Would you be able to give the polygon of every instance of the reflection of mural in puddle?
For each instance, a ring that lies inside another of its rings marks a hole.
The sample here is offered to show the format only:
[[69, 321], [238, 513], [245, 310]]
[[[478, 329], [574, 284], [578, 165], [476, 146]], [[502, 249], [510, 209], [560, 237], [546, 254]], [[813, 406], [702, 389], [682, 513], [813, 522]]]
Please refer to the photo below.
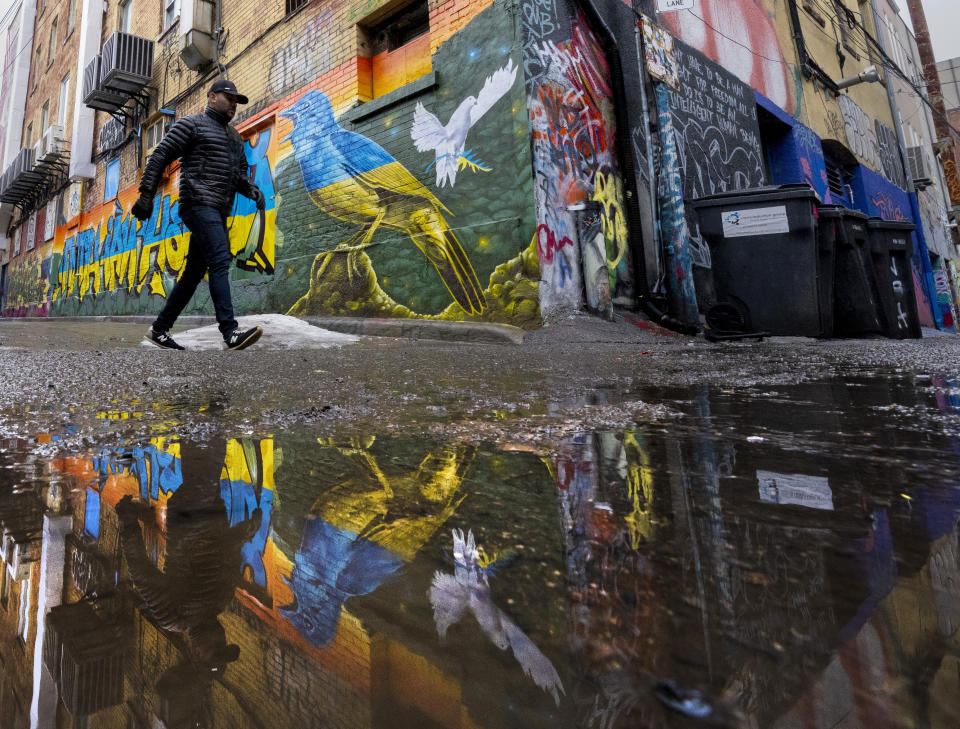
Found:
[[[473, 459], [476, 448], [470, 447], [439, 451], [424, 458], [417, 470], [401, 477], [389, 479], [381, 469], [370, 449], [374, 438], [356, 438], [345, 444], [328, 441], [320, 443], [337, 450], [356, 464], [357, 472], [315, 502], [308, 517], [289, 581], [294, 601], [279, 610], [314, 646], [326, 646], [336, 633], [342, 606], [349, 597], [369, 594], [414, 556], [421, 547], [453, 513], [464, 497], [456, 498], [463, 478]], [[375, 487], [369, 487], [371, 476]]]
[[[237, 726], [567, 726], [613, 729], [675, 726], [650, 688], [671, 679], [719, 709], [729, 700], [752, 727], [835, 726], [846, 716], [858, 726], [952, 726], [960, 708], [956, 638], [960, 615], [956, 417], [957, 386], [946, 378], [814, 383], [765, 391], [671, 393], [688, 412], [683, 427], [582, 434], [554, 443], [549, 456], [389, 438], [317, 441], [312, 433], [232, 439], [208, 457], [210, 517], [196, 536], [174, 518], [188, 490], [191, 458], [179, 440], [157, 438], [133, 448], [44, 462], [31, 448], [57, 442], [57, 434], [0, 443], [0, 515], [7, 602], [0, 614], [0, 651], [8, 662], [0, 702], [12, 707], [6, 685], [29, 698], [42, 609], [63, 616], [48, 600], [60, 578], [64, 604], [122, 599], [128, 633], [115, 707], [118, 722], [143, 709], [141, 726], [207, 682], [206, 702]], [[185, 572], [184, 560], [206, 561], [202, 549], [184, 555], [184, 543], [209, 545], [211, 566], [183, 576], [196, 607], [173, 606], [176, 590], [131, 592], [116, 524], [135, 517], [145, 559], [130, 575]], [[64, 521], [58, 567], [54, 531], [46, 531], [49, 513]], [[125, 494], [147, 506], [123, 516]], [[230, 658], [234, 644], [241, 653], [222, 673], [209, 671]], [[38, 692], [59, 689], [44, 670]], [[7, 723], [29, 725], [28, 708]], [[484, 554], [481, 542], [516, 559]], [[108, 726], [105, 716], [89, 718], [90, 726]]]
[[564, 690], [558, 674], [552, 663], [529, 638], [493, 601], [488, 579], [493, 563], [485, 565], [480, 548], [476, 545], [472, 531], [468, 531], [466, 539], [461, 530], [454, 529], [453, 536], [454, 573], [435, 572], [429, 594], [437, 630], [442, 639], [450, 626], [460, 621], [466, 612], [472, 613], [484, 634], [501, 650], [510, 649], [524, 671], [539, 687], [552, 694], [557, 706]]

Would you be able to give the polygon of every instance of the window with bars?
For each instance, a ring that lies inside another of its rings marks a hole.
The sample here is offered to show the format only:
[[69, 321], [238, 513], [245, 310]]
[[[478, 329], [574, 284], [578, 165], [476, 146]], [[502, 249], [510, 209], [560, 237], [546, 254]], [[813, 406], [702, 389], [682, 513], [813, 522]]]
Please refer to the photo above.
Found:
[[856, 25], [854, 13], [846, 7], [842, 0], [834, 0], [834, 6], [836, 13], [836, 23], [842, 46], [852, 58], [859, 60], [860, 57], [855, 48], [854, 34], [859, 31]]
[[311, 0], [285, 0], [286, 4], [286, 14], [289, 14], [308, 4]]

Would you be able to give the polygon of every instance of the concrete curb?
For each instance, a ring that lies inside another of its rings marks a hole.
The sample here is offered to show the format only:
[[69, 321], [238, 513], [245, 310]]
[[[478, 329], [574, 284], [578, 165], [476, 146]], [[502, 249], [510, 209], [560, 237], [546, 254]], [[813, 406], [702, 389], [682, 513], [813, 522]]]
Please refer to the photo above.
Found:
[[[477, 342], [518, 345], [523, 343], [525, 330], [510, 325], [479, 322], [460, 322], [408, 319], [345, 317], [309, 317], [298, 317], [312, 325], [331, 331], [355, 335], [466, 342]], [[9, 321], [30, 322], [104, 322], [152, 324], [156, 315], [101, 315], [96, 316], [40, 317], [26, 317], [10, 318]], [[215, 317], [204, 315], [186, 315], [178, 318], [176, 330], [180, 330], [186, 324], [189, 328], [216, 323]]]
[[524, 330], [510, 325], [489, 323], [435, 321], [431, 320], [346, 317], [321, 317], [310, 316], [302, 317], [304, 321], [327, 330], [357, 335], [468, 342], [478, 342], [522, 345], [525, 334]]

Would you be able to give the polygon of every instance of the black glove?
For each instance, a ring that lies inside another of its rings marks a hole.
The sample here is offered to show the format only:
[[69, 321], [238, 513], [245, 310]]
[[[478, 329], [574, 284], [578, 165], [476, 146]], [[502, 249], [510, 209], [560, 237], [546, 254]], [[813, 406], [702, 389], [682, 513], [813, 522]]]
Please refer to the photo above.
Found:
[[134, 217], [142, 221], [146, 221], [151, 215], [153, 207], [153, 200], [152, 196], [148, 196], [141, 194], [137, 201], [131, 206], [131, 212]]
[[255, 203], [257, 210], [262, 211], [265, 209], [265, 197], [261, 190], [255, 185], [253, 185], [251, 191], [251, 198]]

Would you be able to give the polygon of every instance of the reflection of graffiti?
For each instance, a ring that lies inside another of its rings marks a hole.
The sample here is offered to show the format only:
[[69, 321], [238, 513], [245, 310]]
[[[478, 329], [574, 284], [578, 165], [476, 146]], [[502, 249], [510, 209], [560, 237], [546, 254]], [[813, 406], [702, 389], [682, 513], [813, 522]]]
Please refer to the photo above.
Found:
[[887, 220], [904, 221], [908, 219], [902, 210], [900, 205], [895, 202], [889, 194], [881, 191], [877, 191], [870, 197], [871, 201], [879, 213], [879, 217]]
[[382, 147], [361, 135], [343, 130], [334, 119], [329, 99], [321, 91], [309, 92], [280, 116], [294, 120], [295, 127], [290, 137], [304, 185], [313, 203], [330, 216], [363, 226], [352, 238], [340, 244], [339, 250], [347, 250], [351, 269], [355, 269], [354, 255], [363, 250], [379, 227], [397, 230], [409, 237], [434, 266], [454, 300], [468, 313], [481, 313], [485, 307], [484, 294], [471, 264], [462, 246], [442, 215], [447, 208]]
[[472, 612], [485, 636], [501, 649], [510, 648], [526, 674], [542, 689], [552, 694], [557, 706], [564, 691], [559, 675], [551, 662], [530, 639], [494, 602], [489, 585], [489, 568], [482, 565], [482, 550], [477, 547], [472, 531], [468, 531], [465, 538], [461, 530], [453, 530], [454, 574], [435, 571], [429, 593], [437, 630], [442, 639], [450, 626], [458, 622], [466, 612]]
[[307, 21], [302, 30], [291, 37], [287, 43], [274, 51], [267, 77], [267, 87], [270, 94], [276, 98], [290, 92], [329, 70], [333, 64], [331, 44], [317, 41], [328, 33], [333, 13], [329, 8]]
[[696, 9], [665, 13], [663, 21], [673, 34], [705, 54], [724, 68], [734, 70], [740, 79], [790, 113], [795, 109], [795, 99], [777, 32], [762, 2], [755, 0], [701, 0]]
[[444, 127], [435, 115], [425, 109], [422, 103], [418, 102], [414, 114], [414, 120], [411, 130], [411, 137], [418, 151], [435, 151], [436, 183], [440, 188], [449, 183], [453, 187], [458, 169], [469, 166], [476, 171], [476, 163], [471, 161], [470, 153], [465, 151], [466, 137], [469, 131], [491, 107], [497, 101], [506, 94], [515, 81], [517, 70], [511, 61], [488, 77], [477, 96], [469, 96], [462, 101]]

